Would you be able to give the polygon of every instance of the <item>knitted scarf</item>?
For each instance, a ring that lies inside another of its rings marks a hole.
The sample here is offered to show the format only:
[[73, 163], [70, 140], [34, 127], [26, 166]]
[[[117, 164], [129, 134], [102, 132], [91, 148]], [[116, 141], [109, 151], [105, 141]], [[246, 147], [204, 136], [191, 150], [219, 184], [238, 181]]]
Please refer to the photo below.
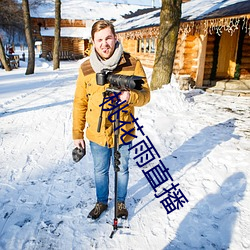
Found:
[[116, 68], [119, 62], [123, 52], [123, 48], [120, 42], [117, 41], [115, 45], [115, 49], [113, 54], [109, 59], [105, 60], [102, 59], [97, 53], [93, 45], [92, 51], [90, 55], [90, 63], [93, 69], [96, 73], [100, 73], [103, 69], [106, 69], [112, 71]]

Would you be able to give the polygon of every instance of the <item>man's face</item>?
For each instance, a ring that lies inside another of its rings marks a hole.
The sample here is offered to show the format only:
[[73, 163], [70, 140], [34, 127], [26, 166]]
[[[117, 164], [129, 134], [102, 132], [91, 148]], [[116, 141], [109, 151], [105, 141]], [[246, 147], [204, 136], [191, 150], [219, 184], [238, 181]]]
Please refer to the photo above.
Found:
[[94, 41], [93, 41], [95, 48], [97, 52], [101, 57], [103, 59], [108, 59], [112, 56], [115, 49], [115, 45], [117, 40], [116, 38], [109, 27], [106, 28], [99, 31], [94, 34]]

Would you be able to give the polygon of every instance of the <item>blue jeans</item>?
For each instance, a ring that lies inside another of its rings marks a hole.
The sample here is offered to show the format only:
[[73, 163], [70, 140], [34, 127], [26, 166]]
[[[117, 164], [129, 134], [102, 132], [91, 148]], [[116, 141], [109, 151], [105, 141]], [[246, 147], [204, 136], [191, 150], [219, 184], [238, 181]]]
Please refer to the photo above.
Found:
[[[109, 148], [106, 146], [104, 147], [90, 141], [90, 145], [91, 151], [93, 157], [94, 165], [94, 174], [95, 178], [96, 192], [97, 202], [101, 202], [105, 204], [109, 203], [108, 202], [109, 190], [109, 172], [111, 160], [112, 158], [112, 164], [114, 161], [114, 148]], [[119, 166], [120, 170], [118, 173], [118, 186], [117, 201], [124, 202], [127, 194], [127, 190], [129, 175], [128, 165], [130, 152], [129, 149], [132, 146], [132, 142], [127, 145], [119, 145], [119, 151], [121, 155], [120, 162], [121, 163]]]

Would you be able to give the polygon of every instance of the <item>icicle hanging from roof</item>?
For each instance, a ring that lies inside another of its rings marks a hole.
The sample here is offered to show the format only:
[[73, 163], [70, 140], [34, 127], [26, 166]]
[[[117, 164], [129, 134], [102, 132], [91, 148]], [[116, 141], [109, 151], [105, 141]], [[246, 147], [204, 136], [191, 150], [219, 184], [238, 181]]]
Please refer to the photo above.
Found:
[[233, 35], [235, 31], [239, 29], [240, 21], [240, 20], [244, 20], [243, 21], [242, 29], [249, 35], [250, 35], [250, 17], [248, 16], [242, 16], [240, 17], [235, 17], [221, 18], [205, 20], [197, 22], [198, 21], [192, 22], [184, 22], [180, 24], [180, 26], [179, 33], [187, 35], [188, 34], [192, 32], [195, 33], [199, 33], [203, 32], [204, 35], [211, 34], [215, 31], [217, 35], [221, 35], [223, 31], [229, 32], [232, 36]]
[[[250, 35], [250, 16], [249, 15], [245, 16], [212, 19], [206, 20], [186, 22], [181, 22], [179, 29], [179, 34], [184, 34], [185, 36], [189, 34], [201, 33], [205, 35], [211, 34], [214, 32], [220, 36], [224, 31], [229, 32], [232, 36], [235, 31], [239, 29], [240, 22], [242, 19], [242, 30], [245, 30], [246, 34]], [[145, 37], [150, 38], [148, 37], [153, 37], [157, 38], [159, 35], [159, 26], [154, 26], [152, 27], [147, 27], [139, 29], [126, 31], [124, 32], [119, 32], [118, 35], [119, 38], [132, 39], [140, 39]]]
[[244, 17], [243, 22], [243, 23], [242, 29], [245, 29], [245, 33], [247, 33], [250, 37], [250, 23], [249, 19], [250, 19], [249, 17]]

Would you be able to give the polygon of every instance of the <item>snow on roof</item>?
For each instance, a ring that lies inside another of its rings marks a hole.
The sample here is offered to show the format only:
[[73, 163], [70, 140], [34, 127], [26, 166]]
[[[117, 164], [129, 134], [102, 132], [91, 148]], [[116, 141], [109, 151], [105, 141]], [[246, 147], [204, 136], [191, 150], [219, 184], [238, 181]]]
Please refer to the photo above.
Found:
[[[61, 27], [61, 37], [76, 37], [84, 39], [89, 39], [91, 36], [91, 28], [77, 27]], [[47, 29], [41, 28], [41, 32], [40, 30], [42, 36], [54, 36], [54, 28], [45, 28]]]
[[132, 18], [124, 19], [120, 19], [115, 22], [114, 23], [116, 32], [126, 31], [127, 30], [138, 29], [142, 27], [147, 27], [159, 25], [160, 21], [160, 9], [156, 9], [156, 10], [145, 14], [136, 16]]
[[[129, 4], [118, 4], [107, 2], [98, 2], [91, 0], [84, 0], [86, 1], [78, 0], [62, 0], [61, 9], [61, 19], [69, 19], [73, 20], [77, 19], [82, 20], [92, 20], [101, 19], [101, 18], [110, 20], [113, 19], [119, 19], [122, 15], [127, 14], [134, 12], [139, 9], [145, 8], [149, 8], [150, 6], [135, 5]], [[55, 11], [55, 5], [52, 1], [48, 1], [37, 8], [30, 10], [31, 17], [50, 18], [54, 18], [55, 16], [54, 9]]]
[[[182, 21], [190, 21], [220, 17], [238, 15], [250, 13], [250, 0], [192, 0], [182, 4], [182, 15], [181, 17]], [[133, 14], [131, 18], [117, 20], [114, 24], [117, 32], [119, 32], [137, 29], [145, 27], [155, 26], [160, 24], [160, 13], [161, 9], [156, 7], [155, 11], [150, 12], [145, 14], [134, 16]]]
[[[225, 9], [231, 8], [235, 10], [235, 12], [232, 12], [231, 15], [242, 14], [250, 13], [250, 4], [249, 6], [250, 1], [248, 0], [195, 0], [190, 0], [192, 1], [186, 3], [182, 5], [182, 19], [188, 21], [206, 19], [211, 17], [208, 16], [210, 15], [216, 11], [217, 11], [227, 8]], [[221, 15], [216, 17], [219, 17], [226, 16], [225, 13], [221, 12]], [[247, 6], [248, 4], [248, 8], [244, 8]], [[216, 18], [214, 17], [216, 16], [212, 17], [211, 18]]]

